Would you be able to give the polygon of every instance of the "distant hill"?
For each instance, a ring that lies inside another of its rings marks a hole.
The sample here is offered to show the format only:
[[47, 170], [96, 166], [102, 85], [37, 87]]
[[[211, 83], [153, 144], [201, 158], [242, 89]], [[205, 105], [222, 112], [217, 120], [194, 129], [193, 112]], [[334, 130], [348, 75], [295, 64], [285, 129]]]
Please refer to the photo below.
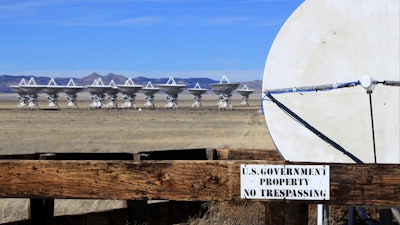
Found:
[[[77, 86], [78, 85], [88, 85], [92, 84], [95, 79], [101, 78], [104, 84], [108, 84], [112, 79], [117, 84], [124, 84], [128, 78], [124, 76], [111, 73], [103, 76], [95, 72], [91, 74], [82, 78], [73, 78]], [[8, 86], [13, 85], [18, 85], [23, 77], [27, 82], [32, 76], [26, 76], [0, 75], [0, 93], [10, 93], [14, 91]], [[214, 80], [207, 78], [174, 78], [177, 84], [185, 84], [187, 88], [192, 88], [198, 83], [203, 88], [211, 89], [210, 88], [209, 84], [214, 83], [218, 83], [219, 81]], [[150, 81], [153, 85], [160, 84], [165, 84], [169, 78], [157, 78], [137, 77], [133, 78], [134, 84], [146, 85]], [[242, 82], [239, 88], [242, 88], [245, 83], [249, 89], [255, 90], [255, 93], [261, 93], [262, 81], [258, 80], [247, 82]], [[51, 77], [39, 77], [33, 76], [37, 84], [44, 85], [50, 81]], [[71, 78], [55, 78], [56, 83], [59, 85], [66, 85]]]

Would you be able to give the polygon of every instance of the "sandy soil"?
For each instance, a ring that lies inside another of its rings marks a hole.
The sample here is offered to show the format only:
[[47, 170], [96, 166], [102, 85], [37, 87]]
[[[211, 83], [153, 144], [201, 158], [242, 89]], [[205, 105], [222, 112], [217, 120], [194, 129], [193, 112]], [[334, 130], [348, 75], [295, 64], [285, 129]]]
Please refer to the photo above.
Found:
[[[191, 99], [184, 99], [179, 102], [181, 107], [177, 110], [167, 110], [163, 108], [164, 103], [163, 99], [156, 101], [157, 110], [132, 110], [110, 109], [91, 110], [83, 106], [89, 106], [89, 102], [85, 101], [79, 103], [81, 109], [43, 110], [47, 107], [45, 101], [39, 103], [40, 110], [16, 110], [17, 101], [10, 99], [0, 101], [0, 154], [22, 154], [40, 152], [133, 152], [153, 150], [202, 148], [219, 148], [223, 147], [267, 149], [274, 148], [268, 133], [263, 116], [259, 112], [258, 99], [251, 100], [251, 107], [240, 107], [240, 99], [233, 100], [234, 110], [218, 111], [216, 105], [216, 100], [207, 100], [203, 101], [204, 108], [194, 109], [190, 107]], [[137, 106], [144, 105], [139, 100]], [[65, 103], [60, 101], [60, 105]]]
[[[60, 101], [61, 110], [44, 110], [47, 104], [43, 96], [39, 102], [40, 110], [16, 110], [17, 102], [15, 94], [1, 94], [0, 99], [0, 155], [11, 154], [25, 154], [39, 152], [133, 152], [159, 150], [205, 148], [219, 148], [226, 147], [230, 148], [271, 149], [275, 148], [269, 135], [264, 118], [259, 111], [259, 99], [252, 99], [249, 107], [240, 107], [240, 97], [234, 96], [233, 102], [234, 110], [218, 111], [216, 105], [216, 95], [208, 95], [203, 98], [203, 108], [195, 109], [190, 107], [192, 101], [190, 95], [180, 97], [178, 110], [167, 110], [163, 108], [165, 101], [163, 96], [156, 96], [156, 110], [133, 110], [111, 109], [88, 110], [89, 100], [84, 98], [78, 103], [81, 109], [67, 109], [62, 106], [66, 101]], [[71, 200], [56, 200], [56, 215], [79, 213], [112, 208], [124, 207], [124, 201], [93, 201]], [[27, 215], [27, 201], [2, 199], [0, 203], [0, 223], [10, 221], [10, 214], [14, 220], [25, 219]], [[145, 103], [138, 95], [137, 105], [141, 106]]]

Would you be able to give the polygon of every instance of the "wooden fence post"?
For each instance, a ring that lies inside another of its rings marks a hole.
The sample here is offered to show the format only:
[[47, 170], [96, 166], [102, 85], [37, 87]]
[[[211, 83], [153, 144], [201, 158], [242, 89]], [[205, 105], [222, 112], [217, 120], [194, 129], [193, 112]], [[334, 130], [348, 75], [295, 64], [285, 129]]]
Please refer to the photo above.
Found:
[[147, 200], [127, 200], [128, 218], [128, 224], [148, 224], [148, 210], [149, 206], [148, 205]]
[[268, 225], [285, 225], [284, 216], [285, 212], [284, 211], [285, 207], [285, 203], [279, 202], [266, 202], [265, 205], [265, 224]]
[[302, 204], [282, 202], [265, 202], [265, 224], [268, 225], [308, 225], [308, 204]]
[[[30, 214], [31, 224], [34, 225], [53, 225], [54, 223], [54, 199], [46, 199], [30, 198]], [[49, 153], [45, 153], [47, 154], [40, 154], [39, 156], [39, 160], [42, 160], [55, 159], [55, 154]]]
[[218, 160], [217, 150], [215, 149], [206, 149], [206, 155], [208, 160]]
[[[128, 224], [148, 224], [148, 220], [149, 208], [147, 200], [128, 200], [126, 201], [127, 205], [128, 214], [127, 216]], [[135, 161], [139, 161], [142, 160], [142, 155], [144, 154], [139, 153], [135, 153], [133, 156]]]
[[392, 213], [390, 208], [388, 209], [380, 209], [379, 212], [379, 224], [382, 225], [391, 225], [392, 223], [393, 214]]

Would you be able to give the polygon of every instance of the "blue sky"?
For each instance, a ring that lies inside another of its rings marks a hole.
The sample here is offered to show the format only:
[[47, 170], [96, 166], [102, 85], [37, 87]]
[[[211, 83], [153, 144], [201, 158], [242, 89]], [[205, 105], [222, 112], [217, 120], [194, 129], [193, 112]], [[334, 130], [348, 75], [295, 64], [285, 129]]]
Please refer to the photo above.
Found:
[[81, 77], [97, 72], [103, 75], [114, 73], [131, 77], [143, 76], [156, 78], [173, 76], [181, 78], [194, 77], [205, 77], [218, 80], [225, 74], [232, 81], [241, 81], [262, 80], [264, 65], [269, 50], [277, 33], [288, 17], [305, 0], [63, 0], [0, 0], [0, 75], [29, 75], [59, 77]]

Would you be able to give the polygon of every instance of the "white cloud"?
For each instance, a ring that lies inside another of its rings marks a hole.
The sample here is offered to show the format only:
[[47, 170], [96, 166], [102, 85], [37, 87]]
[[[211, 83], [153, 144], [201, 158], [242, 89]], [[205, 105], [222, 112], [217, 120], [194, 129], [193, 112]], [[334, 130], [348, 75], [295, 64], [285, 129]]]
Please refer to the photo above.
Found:
[[160, 23], [164, 21], [164, 18], [161, 16], [143, 16], [139, 17], [133, 18], [119, 20], [103, 24], [106, 25], [116, 26], [131, 25], [149, 25], [156, 24]]
[[[60, 1], [56, 0], [30, 0], [26, 1], [12, 1], [0, 3], [0, 18], [2, 19], [1, 23], [16, 24], [42, 24], [66, 26], [113, 26], [148, 25], [157, 24], [164, 21], [164, 17], [156, 15], [129, 15], [121, 16], [121, 11], [117, 8], [123, 5], [117, 3], [132, 2], [138, 2], [142, 0], [118, 0], [114, 1], [108, 0], [91, 0], [87, 1], [79, 0]], [[107, 6], [112, 6], [112, 10], [111, 8]]]
[[250, 20], [249, 18], [241, 17], [214, 17], [216, 18], [211, 18], [204, 20], [205, 23], [209, 25], [227, 25], [234, 24], [240, 22], [245, 22]]
[[267, 20], [264, 20], [258, 21], [252, 24], [254, 26], [274, 26], [278, 25], [280, 26], [287, 20], [285, 19], [271, 19]]

